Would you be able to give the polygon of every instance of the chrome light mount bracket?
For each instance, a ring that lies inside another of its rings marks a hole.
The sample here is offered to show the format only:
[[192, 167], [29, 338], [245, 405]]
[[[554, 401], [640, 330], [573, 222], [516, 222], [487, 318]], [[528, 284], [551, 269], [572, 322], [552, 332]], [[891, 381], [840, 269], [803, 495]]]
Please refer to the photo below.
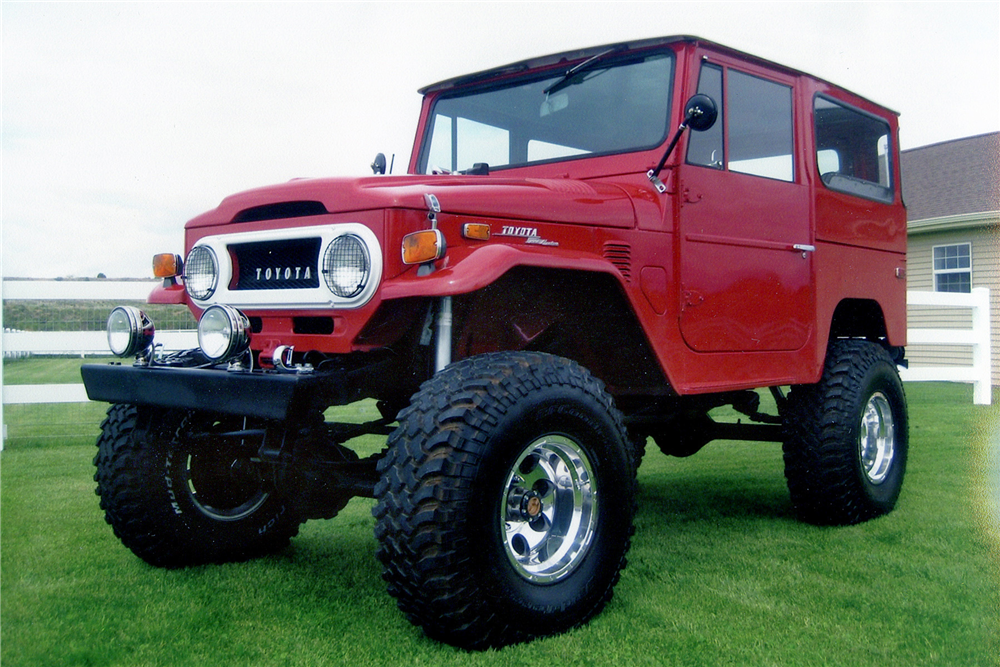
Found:
[[293, 363], [294, 346], [286, 346], [282, 345], [275, 348], [272, 354], [272, 362], [276, 370], [283, 372], [288, 372], [300, 375], [312, 374], [315, 368], [310, 364], [306, 363], [298, 364]]

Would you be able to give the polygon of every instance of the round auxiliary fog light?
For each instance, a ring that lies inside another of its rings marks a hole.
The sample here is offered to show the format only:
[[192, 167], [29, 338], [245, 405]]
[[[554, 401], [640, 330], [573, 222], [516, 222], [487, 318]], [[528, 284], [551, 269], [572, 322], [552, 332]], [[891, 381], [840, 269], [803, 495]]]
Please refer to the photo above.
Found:
[[107, 323], [107, 336], [110, 349], [113, 354], [119, 357], [128, 357], [137, 355], [149, 348], [153, 341], [155, 328], [151, 320], [143, 311], [131, 306], [119, 306], [112, 310]]
[[251, 335], [249, 319], [238, 309], [225, 305], [213, 305], [204, 311], [198, 326], [198, 338], [201, 351], [211, 360], [221, 362], [230, 360], [244, 353], [249, 347]]

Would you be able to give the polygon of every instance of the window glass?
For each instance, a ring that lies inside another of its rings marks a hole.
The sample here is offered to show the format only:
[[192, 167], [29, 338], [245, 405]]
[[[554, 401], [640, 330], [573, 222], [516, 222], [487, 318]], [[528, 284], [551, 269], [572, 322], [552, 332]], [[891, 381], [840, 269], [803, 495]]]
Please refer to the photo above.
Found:
[[529, 162], [553, 159], [587, 154], [589, 152], [584, 150], [537, 140], [528, 141], [527, 154]]
[[[689, 136], [687, 162], [694, 164], [787, 181], [794, 181], [792, 92], [790, 87], [728, 69], [728, 79], [724, 87], [723, 68], [705, 63], [701, 69], [698, 92], [711, 96], [719, 107], [719, 118], [711, 129], [702, 133], [694, 132]], [[724, 135], [728, 131], [728, 156]]]
[[468, 165], [467, 168], [478, 162], [485, 162], [493, 166], [503, 166], [509, 163], [510, 155], [510, 145], [509, 132], [504, 129], [462, 118], [454, 119], [437, 113], [434, 118], [432, 139], [428, 153], [428, 171], [444, 170], [453, 171], [456, 164]]
[[971, 242], [951, 245], [937, 246], [933, 247], [933, 267], [935, 286], [935, 291], [942, 292], [958, 292], [971, 293]]
[[449, 166], [453, 163], [452, 148], [452, 136], [453, 118], [438, 114], [434, 116], [432, 138], [428, 152], [428, 171]]
[[730, 70], [728, 84], [729, 132], [729, 170], [792, 182], [794, 175], [793, 166], [792, 99], [791, 88], [786, 86], [735, 71]]
[[474, 163], [486, 163], [496, 167], [504, 166], [510, 163], [510, 132], [505, 129], [459, 117], [457, 127], [458, 146], [457, 157], [457, 163], [465, 168], [471, 167]]
[[724, 164], [724, 152], [723, 129], [725, 125], [725, 109], [723, 93], [723, 76], [721, 67], [706, 64], [702, 66], [700, 74], [698, 92], [710, 96], [717, 104], [719, 113], [716, 122], [711, 129], [701, 132], [691, 132], [688, 141], [688, 148], [687, 161], [692, 164], [707, 166], [718, 169], [722, 169]]
[[545, 77], [518, 81], [509, 85], [442, 97], [434, 104], [434, 122], [421, 154], [420, 169], [425, 174], [436, 167], [450, 171], [467, 170], [477, 163], [487, 163], [492, 168], [593, 154], [607, 154], [655, 147], [663, 141], [667, 132], [674, 59], [672, 53], [657, 53], [641, 57], [632, 56], [623, 60], [612, 55], [568, 79], [564, 78], [565, 69]]
[[822, 174], [840, 171], [840, 166], [839, 155], [835, 150], [825, 149], [817, 152], [817, 159], [820, 172]]
[[886, 122], [840, 103], [818, 96], [814, 102], [816, 128], [817, 160], [822, 182], [831, 189], [885, 202], [892, 202], [890, 129]]

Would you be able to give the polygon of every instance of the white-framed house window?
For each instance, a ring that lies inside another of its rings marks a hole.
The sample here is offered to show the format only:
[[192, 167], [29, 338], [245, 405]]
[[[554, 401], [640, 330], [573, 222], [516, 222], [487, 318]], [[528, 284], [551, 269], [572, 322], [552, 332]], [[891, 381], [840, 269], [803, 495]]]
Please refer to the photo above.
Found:
[[971, 243], [960, 243], [933, 247], [933, 262], [934, 288], [936, 292], [955, 292], [970, 293], [972, 285], [971, 274]]

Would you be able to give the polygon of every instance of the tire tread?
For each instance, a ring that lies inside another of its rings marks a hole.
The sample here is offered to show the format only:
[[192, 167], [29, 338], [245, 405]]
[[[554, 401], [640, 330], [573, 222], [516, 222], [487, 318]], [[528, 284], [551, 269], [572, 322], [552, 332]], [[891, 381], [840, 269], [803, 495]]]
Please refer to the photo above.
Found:
[[[468, 521], [461, 509], [471, 500], [470, 480], [486, 452], [488, 437], [507, 409], [536, 389], [556, 385], [578, 388], [600, 401], [621, 434], [626, 434], [622, 419], [602, 383], [573, 362], [545, 353], [491, 353], [462, 360], [428, 380], [399, 416], [399, 428], [390, 436], [388, 454], [378, 465], [382, 478], [376, 487], [375, 531], [379, 544], [377, 552], [389, 593], [395, 597], [399, 608], [415, 624], [421, 626], [430, 637], [467, 648], [478, 649], [527, 640], [532, 636], [498, 616], [481, 590], [463, 553], [468, 553]], [[625, 562], [628, 544], [612, 581], [576, 626], [598, 613], [610, 599]], [[630, 465], [632, 489], [628, 520], [635, 514], [634, 467]]]

